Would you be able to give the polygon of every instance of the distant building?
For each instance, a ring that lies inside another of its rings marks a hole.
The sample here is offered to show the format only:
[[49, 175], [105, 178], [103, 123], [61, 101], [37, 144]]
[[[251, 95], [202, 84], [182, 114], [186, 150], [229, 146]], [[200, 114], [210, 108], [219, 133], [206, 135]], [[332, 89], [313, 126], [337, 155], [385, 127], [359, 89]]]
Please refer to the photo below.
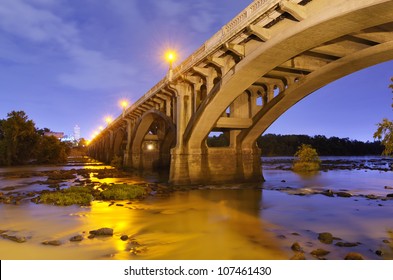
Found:
[[44, 136], [53, 136], [59, 139], [63, 138], [64, 137], [64, 133], [62, 132], [55, 132], [49, 131], [51, 132], [44, 132]]
[[74, 139], [75, 141], [79, 141], [80, 137], [80, 127], [77, 125], [75, 125], [74, 130]]

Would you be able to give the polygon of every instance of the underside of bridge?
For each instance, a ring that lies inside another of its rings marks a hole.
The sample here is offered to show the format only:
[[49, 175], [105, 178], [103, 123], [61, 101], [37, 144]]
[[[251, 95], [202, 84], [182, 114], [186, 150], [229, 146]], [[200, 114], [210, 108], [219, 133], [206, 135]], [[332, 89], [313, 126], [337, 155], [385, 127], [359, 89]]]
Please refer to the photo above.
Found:
[[[283, 113], [302, 99], [327, 84], [356, 71], [393, 59], [393, 1], [384, 0], [276, 0], [270, 1], [256, 0], [158, 84], [141, 98], [139, 102], [128, 109], [126, 115], [118, 118], [92, 145], [91, 154], [100, 159], [106, 159], [123, 152], [124, 164], [137, 168], [148, 168], [170, 164], [170, 182], [174, 184], [189, 184], [263, 181], [260, 154], [260, 148], [256, 146], [256, 139]], [[223, 132], [228, 140], [226, 147], [214, 148], [206, 144], [207, 136], [213, 132]]]

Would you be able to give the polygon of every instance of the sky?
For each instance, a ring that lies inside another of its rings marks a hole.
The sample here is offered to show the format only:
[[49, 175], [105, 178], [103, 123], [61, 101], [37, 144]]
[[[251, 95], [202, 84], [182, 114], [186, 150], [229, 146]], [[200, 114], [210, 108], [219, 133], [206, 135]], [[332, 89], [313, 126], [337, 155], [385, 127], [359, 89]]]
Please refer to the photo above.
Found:
[[[105, 125], [104, 117], [110, 115], [115, 118], [121, 114], [120, 99], [128, 99], [130, 103], [135, 102], [166, 75], [168, 66], [163, 57], [166, 49], [171, 48], [179, 52], [179, 63], [194, 51], [248, 5], [253, 0], [108, 0], [104, 1], [90, 0], [0, 0], [0, 119], [6, 118], [8, 113], [14, 110], [23, 110], [35, 123], [37, 127], [72, 135], [74, 126], [78, 125], [81, 129], [81, 136], [89, 140], [97, 127]], [[390, 106], [393, 95], [388, 87], [393, 73], [393, 60], [355, 73], [331, 84], [310, 95], [290, 109], [269, 128], [265, 133], [322, 135], [344, 137], [365, 141], [373, 141], [372, 135], [376, 129], [376, 124], [384, 118], [393, 119], [393, 112]]]

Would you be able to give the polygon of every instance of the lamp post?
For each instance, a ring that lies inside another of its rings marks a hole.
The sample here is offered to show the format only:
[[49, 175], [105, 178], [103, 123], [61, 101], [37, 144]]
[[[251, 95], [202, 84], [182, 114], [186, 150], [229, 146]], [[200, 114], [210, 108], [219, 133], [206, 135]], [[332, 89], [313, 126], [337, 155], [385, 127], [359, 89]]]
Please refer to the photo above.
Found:
[[169, 81], [172, 81], [173, 73], [173, 63], [176, 59], [176, 53], [173, 51], [167, 51], [165, 55], [165, 57], [169, 64], [169, 67], [168, 76], [167, 76]]
[[114, 119], [110, 116], [107, 116], [105, 119], [105, 121], [107, 124], [108, 126], [113, 120]]
[[125, 113], [126, 109], [127, 108], [129, 104], [127, 100], [122, 100], [121, 102], [120, 100], [120, 105], [122, 108], [122, 115], [123, 119], [125, 117]]

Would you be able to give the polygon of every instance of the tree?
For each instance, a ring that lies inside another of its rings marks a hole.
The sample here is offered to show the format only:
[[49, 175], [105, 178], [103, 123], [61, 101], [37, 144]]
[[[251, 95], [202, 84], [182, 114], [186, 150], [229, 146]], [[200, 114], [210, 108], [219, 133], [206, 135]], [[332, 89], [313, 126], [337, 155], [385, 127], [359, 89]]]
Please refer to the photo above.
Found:
[[[383, 155], [393, 156], [393, 121], [391, 121], [386, 118], [384, 118], [381, 123], [378, 123], [377, 126], [378, 126], [377, 130], [373, 135], [375, 139], [377, 139], [381, 140], [382, 144], [384, 147]], [[393, 83], [389, 86], [392, 90], [393, 88]], [[393, 82], [393, 78], [391, 78], [392, 83]], [[392, 103], [392, 109], [393, 107], [393, 101]]]
[[12, 165], [24, 163], [32, 158], [39, 138], [39, 136], [36, 131], [34, 122], [32, 120], [28, 120], [28, 117], [24, 111], [13, 111], [7, 114], [8, 119], [0, 121], [0, 164], [7, 165]]
[[293, 170], [302, 172], [303, 171], [314, 171], [319, 170], [321, 161], [319, 158], [317, 151], [310, 145], [306, 144], [302, 144], [298, 149], [298, 150], [295, 154], [296, 159], [293, 165]]
[[67, 148], [68, 148], [66, 144], [61, 142], [60, 140], [53, 136], [42, 136], [39, 141], [36, 153], [36, 159], [38, 163], [49, 163], [53, 164], [66, 162], [67, 158]]

